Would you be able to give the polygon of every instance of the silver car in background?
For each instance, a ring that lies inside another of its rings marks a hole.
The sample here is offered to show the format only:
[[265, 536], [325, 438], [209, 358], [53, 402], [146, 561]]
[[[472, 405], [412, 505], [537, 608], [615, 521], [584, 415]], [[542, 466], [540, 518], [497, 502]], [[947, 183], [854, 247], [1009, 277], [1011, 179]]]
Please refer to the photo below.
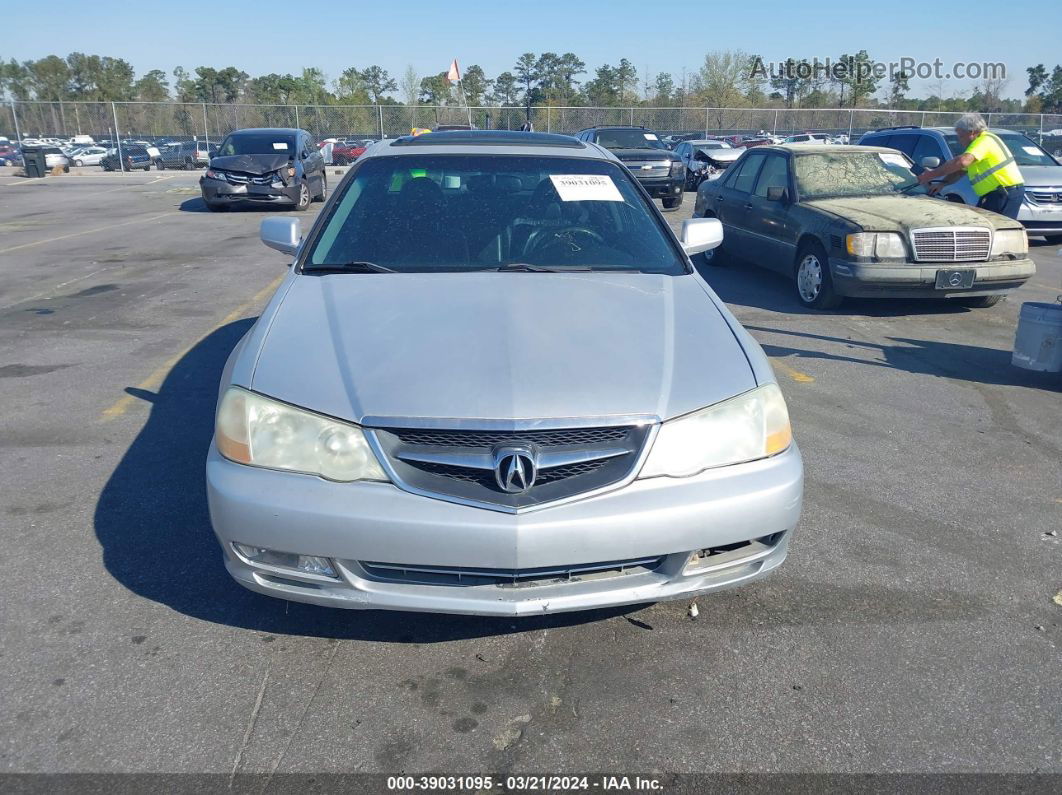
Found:
[[682, 598], [752, 581], [780, 565], [801, 512], [803, 469], [781, 392], [763, 352], [691, 266], [688, 256], [719, 245], [722, 227], [712, 218], [685, 221], [680, 241], [625, 167], [603, 148], [564, 136], [496, 131], [457, 131], [380, 142], [358, 159], [304, 239], [295, 218], [268, 218], [261, 223], [264, 243], [294, 257], [291, 272], [226, 363], [206, 473], [211, 518], [230, 574], [242, 585], [268, 595], [329, 606], [517, 616]]

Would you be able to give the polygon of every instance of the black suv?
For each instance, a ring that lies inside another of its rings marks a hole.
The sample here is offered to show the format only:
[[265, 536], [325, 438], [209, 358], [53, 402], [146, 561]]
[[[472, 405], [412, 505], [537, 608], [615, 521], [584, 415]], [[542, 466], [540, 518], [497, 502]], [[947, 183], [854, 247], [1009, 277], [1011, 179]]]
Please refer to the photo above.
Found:
[[327, 191], [324, 159], [310, 133], [300, 129], [282, 128], [251, 128], [232, 132], [223, 140], [216, 153], [212, 153], [209, 166], [200, 182], [204, 202], [211, 211], [225, 210], [234, 203], [251, 202], [259, 204], [293, 205], [296, 210], [306, 210], [312, 201], [324, 201]]
[[684, 193], [686, 172], [685, 165], [670, 151], [653, 130], [644, 127], [622, 126], [600, 126], [579, 131], [575, 136], [578, 140], [595, 143], [609, 150], [618, 157], [637, 179], [650, 196], [661, 199], [665, 209], [674, 209], [681, 205]]
[[116, 170], [129, 171], [137, 169], [150, 170], [152, 163], [152, 157], [143, 146], [122, 144], [121, 149], [121, 159], [117, 148], [111, 150], [99, 163], [104, 171], [112, 171]]

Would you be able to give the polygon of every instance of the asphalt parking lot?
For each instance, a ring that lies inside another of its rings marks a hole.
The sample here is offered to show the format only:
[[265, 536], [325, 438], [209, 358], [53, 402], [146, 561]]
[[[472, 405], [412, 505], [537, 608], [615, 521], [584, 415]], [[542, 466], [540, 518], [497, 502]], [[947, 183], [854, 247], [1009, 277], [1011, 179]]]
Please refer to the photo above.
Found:
[[[1039, 274], [1009, 301], [982, 311], [920, 302], [852, 301], [835, 312], [808, 314], [782, 278], [750, 267], [705, 268], [704, 276], [769, 353], [787, 400], [807, 468], [805, 514], [784, 567], [763, 582], [699, 600], [696, 620], [682, 602], [509, 622], [479, 618], [330, 610], [274, 600], [242, 590], [225, 572], [206, 512], [203, 471], [221, 365], [285, 272], [286, 259], [256, 240], [263, 210], [206, 213], [192, 173], [72, 176], [36, 181], [0, 176], [0, 522], [5, 576], [0, 601], [0, 771], [322, 772], [829, 771], [1062, 771], [1062, 665], [1062, 380], [1012, 368], [1010, 352], [1021, 301], [1052, 301], [1062, 290], [1062, 258], [1054, 246], [1032, 241]], [[670, 223], [689, 217], [694, 195], [689, 195]]]

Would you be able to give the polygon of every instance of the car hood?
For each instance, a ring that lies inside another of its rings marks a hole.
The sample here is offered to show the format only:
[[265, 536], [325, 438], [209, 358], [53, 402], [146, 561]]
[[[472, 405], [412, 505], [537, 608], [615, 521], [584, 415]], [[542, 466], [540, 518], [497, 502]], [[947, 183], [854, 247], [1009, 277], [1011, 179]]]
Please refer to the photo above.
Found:
[[1020, 170], [1027, 187], [1056, 186], [1062, 186], [1062, 166], [1021, 166]]
[[259, 349], [249, 388], [281, 400], [361, 424], [367, 417], [529, 419], [647, 415], [665, 420], [723, 400], [757, 386], [751, 365], [727, 322], [696, 276], [594, 273], [590, 274], [484, 273], [463, 274], [345, 274], [295, 277]]
[[717, 162], [731, 163], [737, 159], [742, 155], [744, 150], [731, 148], [732, 149], [712, 149], [705, 153], [707, 157]]
[[270, 173], [279, 169], [288, 163], [291, 158], [287, 153], [277, 154], [236, 155], [215, 157], [210, 160], [210, 166], [217, 169], [236, 171], [258, 175]]
[[991, 212], [957, 203], [924, 196], [896, 196], [851, 197], [809, 200], [801, 203], [805, 206], [821, 210], [851, 221], [866, 230], [907, 232], [915, 228], [970, 225], [997, 228], [1007, 228], [1016, 226], [1017, 222]]
[[622, 161], [663, 161], [677, 159], [673, 152], [667, 150], [653, 149], [610, 149], [611, 152]]

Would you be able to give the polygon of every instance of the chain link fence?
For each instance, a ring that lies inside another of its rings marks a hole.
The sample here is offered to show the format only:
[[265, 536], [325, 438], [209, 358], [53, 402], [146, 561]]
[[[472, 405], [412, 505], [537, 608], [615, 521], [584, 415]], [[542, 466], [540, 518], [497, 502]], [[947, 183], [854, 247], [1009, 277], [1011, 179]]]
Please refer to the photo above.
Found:
[[[301, 127], [319, 138], [374, 138], [403, 136], [416, 128], [433, 128], [441, 124], [470, 124], [482, 129], [519, 129], [529, 118], [537, 131], [570, 134], [594, 125], [638, 125], [653, 129], [662, 135], [699, 132], [705, 135], [731, 135], [767, 132], [777, 136], [813, 131], [849, 135], [854, 143], [864, 131], [893, 126], [952, 126], [960, 113], [863, 109], [571, 107], [482, 107], [378, 105], [257, 105], [161, 102], [34, 102], [7, 102], [0, 111], [0, 134], [11, 139], [53, 137], [65, 139], [83, 133], [98, 140], [171, 138], [219, 141], [232, 130], [251, 127]], [[986, 114], [988, 126], [1015, 129], [1045, 143], [1053, 153], [1062, 147], [1062, 114]]]

